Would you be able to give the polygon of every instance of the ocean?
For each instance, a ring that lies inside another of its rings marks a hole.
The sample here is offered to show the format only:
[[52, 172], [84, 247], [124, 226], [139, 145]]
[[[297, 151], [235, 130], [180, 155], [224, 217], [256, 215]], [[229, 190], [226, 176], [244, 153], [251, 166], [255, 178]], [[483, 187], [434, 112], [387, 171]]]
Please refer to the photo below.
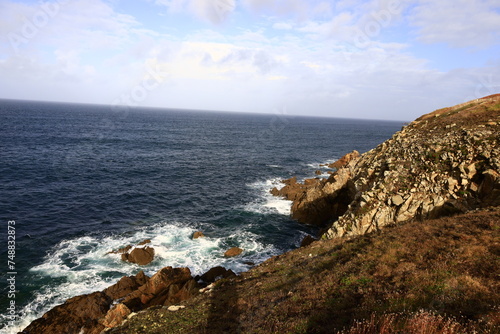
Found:
[[[291, 116], [278, 112], [274, 114], [249, 114], [146, 108], [114, 109], [108, 106], [4, 100], [0, 100], [0, 194], [1, 258], [0, 333], [16, 333], [53, 307], [74, 296], [104, 289], [125, 275], [136, 275], [141, 269], [150, 276], [165, 266], [189, 267], [193, 275], [199, 275], [218, 264], [239, 273], [271, 257], [298, 247], [305, 235], [318, 233], [316, 228], [297, 223], [289, 217], [291, 203], [271, 196], [269, 190], [283, 185], [279, 181], [296, 175], [300, 179], [316, 177], [316, 170], [328, 171], [322, 164], [334, 161], [352, 150], [368, 151], [392, 136], [403, 124], [399, 122]], [[134, 245], [148, 238], [156, 252], [155, 261], [143, 267], [121, 261], [120, 256], [109, 252], [128, 245]], [[223, 257], [224, 251], [235, 246], [245, 249], [241, 256], [228, 259]], [[202, 231], [207, 237], [192, 241], [191, 236], [196, 231]]]

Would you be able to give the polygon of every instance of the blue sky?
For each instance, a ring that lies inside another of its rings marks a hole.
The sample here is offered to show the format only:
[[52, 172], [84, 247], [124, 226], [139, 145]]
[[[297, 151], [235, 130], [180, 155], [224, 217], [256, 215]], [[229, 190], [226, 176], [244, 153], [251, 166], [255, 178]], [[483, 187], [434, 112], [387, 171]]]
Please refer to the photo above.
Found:
[[0, 0], [0, 98], [77, 102], [132, 106], [153, 106], [158, 107], [379, 119], [410, 120], [435, 109], [500, 92], [500, 0], [340, 0], [336, 1], [304, 0], [87, 0], [24, 1]]

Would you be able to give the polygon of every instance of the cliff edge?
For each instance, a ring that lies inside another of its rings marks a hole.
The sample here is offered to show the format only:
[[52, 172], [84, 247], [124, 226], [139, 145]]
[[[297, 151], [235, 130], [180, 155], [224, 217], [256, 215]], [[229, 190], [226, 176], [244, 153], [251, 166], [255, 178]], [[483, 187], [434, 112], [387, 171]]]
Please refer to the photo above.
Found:
[[337, 164], [337, 171], [325, 180], [308, 180], [302, 185], [275, 190], [275, 194], [293, 200], [292, 216], [301, 222], [327, 227], [322, 238], [330, 239], [343, 236], [360, 235], [376, 230], [383, 226], [415, 219], [422, 220], [465, 212], [472, 209], [500, 205], [500, 93], [452, 107], [438, 110], [419, 118], [406, 126], [386, 142], [360, 156], [354, 152], [345, 156]]

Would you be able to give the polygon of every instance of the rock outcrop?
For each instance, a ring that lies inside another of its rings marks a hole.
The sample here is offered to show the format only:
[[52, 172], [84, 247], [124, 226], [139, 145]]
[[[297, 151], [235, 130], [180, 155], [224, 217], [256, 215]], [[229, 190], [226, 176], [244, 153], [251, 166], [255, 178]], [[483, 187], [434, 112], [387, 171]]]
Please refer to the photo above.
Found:
[[192, 276], [188, 268], [177, 268], [167, 267], [162, 269], [150, 278], [141, 271], [136, 276], [124, 277], [117, 283], [103, 291], [71, 298], [64, 303], [50, 310], [40, 318], [32, 322], [22, 333], [27, 334], [50, 334], [71, 333], [100, 334], [104, 329], [115, 327], [122, 323], [129, 315], [152, 306], [163, 306], [167, 307], [181, 302], [197, 294], [199, 290], [199, 286]]
[[95, 293], [75, 297], [68, 300], [63, 304], [54, 308], [45, 314], [40, 318], [32, 322], [22, 333], [31, 334], [38, 334], [42, 333], [47, 334], [74, 333], [99, 334], [105, 327], [99, 323], [100, 319], [104, 318], [109, 310], [112, 300], [109, 296], [102, 292], [95, 292]]
[[293, 200], [291, 216], [301, 222], [328, 227], [323, 237], [330, 238], [363, 234], [387, 225], [415, 219], [435, 218], [476, 208], [500, 204], [500, 96], [496, 95], [449, 108], [442, 109], [421, 117], [398, 132], [389, 140], [359, 157], [355, 152], [347, 155], [331, 166], [339, 169], [326, 180], [317, 181], [313, 186], [294, 185], [294, 189], [300, 189], [292, 196], [284, 196], [285, 190], [273, 190], [274, 194]]
[[224, 257], [234, 257], [240, 255], [243, 251], [244, 250], [238, 247], [234, 247], [228, 250], [224, 253]]
[[154, 248], [146, 246], [147, 247], [141, 248], [134, 248], [130, 253], [126, 252], [121, 255], [122, 260], [125, 261], [138, 264], [139, 265], [146, 265], [152, 262], [154, 258], [155, 252]]
[[150, 263], [154, 260], [155, 252], [154, 248], [149, 246], [143, 247], [142, 246], [146, 245], [151, 243], [151, 240], [147, 239], [138, 244], [134, 247], [130, 245], [123, 247], [115, 251], [108, 252], [108, 254], [120, 254], [122, 261], [124, 261], [141, 265], [146, 265]]
[[205, 237], [206, 236], [202, 233], [204, 232], [198, 231], [196, 232], [194, 232], [192, 236], [192, 239], [196, 239]]

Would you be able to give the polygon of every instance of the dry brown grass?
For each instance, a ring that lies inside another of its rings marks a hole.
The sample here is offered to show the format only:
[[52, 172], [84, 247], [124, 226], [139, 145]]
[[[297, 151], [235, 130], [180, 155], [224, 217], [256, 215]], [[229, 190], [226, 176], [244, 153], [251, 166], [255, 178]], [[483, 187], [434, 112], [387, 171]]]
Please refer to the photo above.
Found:
[[485, 334], [490, 333], [494, 333], [495, 328], [487, 328], [479, 329], [473, 324], [465, 324], [458, 321], [452, 317], [447, 317], [423, 310], [411, 315], [401, 314], [386, 314], [379, 316], [373, 314], [369, 320], [357, 321], [349, 328], [338, 333], [341, 334], [398, 334], [402, 333], [407, 334], [464, 334], [481, 333]]
[[500, 209], [496, 209], [429, 221], [409, 223], [385, 229], [378, 233], [345, 240], [319, 241], [307, 247], [275, 257], [234, 279], [220, 280], [212, 295], [202, 295], [186, 303], [187, 308], [176, 313], [158, 310], [134, 317], [125, 326], [114, 333], [327, 333], [500, 333]]

